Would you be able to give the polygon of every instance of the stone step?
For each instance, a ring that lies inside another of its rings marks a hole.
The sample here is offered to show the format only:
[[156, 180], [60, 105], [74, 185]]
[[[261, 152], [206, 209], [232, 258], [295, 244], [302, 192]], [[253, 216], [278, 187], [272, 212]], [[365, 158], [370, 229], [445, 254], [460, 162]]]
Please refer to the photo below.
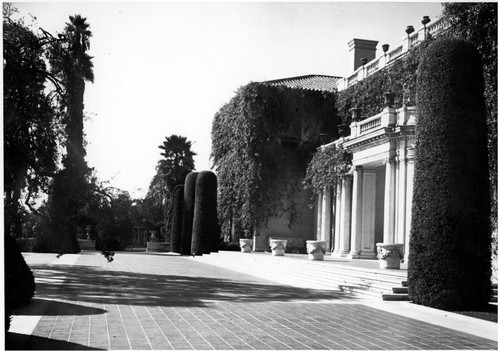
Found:
[[398, 294], [408, 294], [408, 287], [393, 287], [392, 290], [393, 293]]
[[350, 269], [350, 266], [341, 266], [331, 261], [310, 261], [306, 259], [296, 259], [289, 257], [279, 257], [258, 253], [222, 252], [218, 254], [205, 255], [196, 259], [206, 263], [216, 265], [263, 278], [288, 284], [309, 288], [343, 290], [380, 298], [382, 294], [392, 292], [392, 287], [400, 286], [405, 273], [397, 272], [386, 272], [374, 269], [362, 268]]
[[392, 293], [394, 294], [384, 294], [382, 295], [382, 299], [385, 301], [410, 301], [408, 294], [396, 294]]

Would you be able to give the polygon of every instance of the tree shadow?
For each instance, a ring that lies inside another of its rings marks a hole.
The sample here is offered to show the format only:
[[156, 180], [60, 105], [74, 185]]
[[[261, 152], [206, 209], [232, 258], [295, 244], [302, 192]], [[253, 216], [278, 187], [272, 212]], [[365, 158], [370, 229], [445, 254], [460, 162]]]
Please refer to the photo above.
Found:
[[102, 349], [90, 347], [75, 343], [64, 341], [51, 339], [33, 335], [27, 336], [23, 334], [20, 334], [8, 332], [5, 336], [5, 349], [8, 350], [102, 350]]
[[50, 315], [54, 316], [61, 315], [93, 315], [106, 313], [107, 311], [99, 308], [91, 307], [64, 302], [37, 298], [33, 298], [28, 306], [14, 310], [12, 315]]
[[101, 267], [71, 265], [62, 265], [56, 266], [39, 265], [34, 267], [36, 277], [64, 280], [63, 284], [55, 284], [46, 279], [40, 279], [37, 283], [36, 295], [44, 298], [58, 300], [74, 300], [98, 304], [121, 304], [145, 306], [160, 306], [167, 307], [171, 306], [202, 307], [211, 302], [227, 301], [234, 302], [262, 302], [277, 301], [281, 302], [298, 300], [317, 301], [322, 300], [355, 299], [355, 297], [338, 291], [307, 289], [273, 283], [256, 279], [242, 274], [239, 279], [224, 279], [212, 277], [168, 274], [148, 274], [132, 272], [108, 270]]

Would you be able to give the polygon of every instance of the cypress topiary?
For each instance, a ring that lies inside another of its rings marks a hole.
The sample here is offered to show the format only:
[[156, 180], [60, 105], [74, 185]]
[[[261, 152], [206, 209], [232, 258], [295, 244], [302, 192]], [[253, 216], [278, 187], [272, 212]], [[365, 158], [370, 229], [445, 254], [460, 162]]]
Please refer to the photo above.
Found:
[[183, 208], [184, 185], [178, 185], [174, 188], [173, 197], [172, 222], [171, 225], [171, 232], [170, 251], [173, 252], [180, 253], [180, 245], [182, 232], [182, 228]]
[[210, 171], [204, 171], [199, 173], [196, 182], [196, 191], [192, 237], [192, 242], [191, 253], [194, 255], [200, 255], [203, 253], [208, 253], [218, 250], [218, 230], [217, 207], [217, 179], [215, 174]]
[[5, 255], [4, 259], [5, 271], [5, 313], [6, 331], [9, 329], [12, 310], [21, 307], [28, 305], [35, 292], [35, 287], [36, 287], [33, 274], [23, 257], [15, 240], [12, 236], [6, 234], [4, 243], [5, 245]]
[[191, 253], [192, 230], [193, 224], [194, 209], [195, 199], [195, 193], [196, 179], [198, 175], [198, 172], [190, 172], [186, 177], [184, 187], [183, 205], [182, 226], [180, 249], [180, 253], [183, 255], [190, 255]]
[[480, 57], [472, 44], [458, 38], [441, 38], [429, 46], [419, 65], [417, 83], [417, 114], [415, 171], [408, 273], [409, 295], [413, 302], [437, 308], [452, 310], [472, 309], [486, 305], [490, 299], [491, 283], [489, 202], [486, 120], [483, 95], [483, 82]]

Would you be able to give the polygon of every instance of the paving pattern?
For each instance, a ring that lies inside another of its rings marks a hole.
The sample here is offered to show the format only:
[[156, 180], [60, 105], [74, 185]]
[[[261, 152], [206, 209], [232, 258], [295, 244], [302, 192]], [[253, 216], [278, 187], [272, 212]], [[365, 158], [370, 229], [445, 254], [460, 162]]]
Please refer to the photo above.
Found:
[[31, 307], [33, 311], [45, 310], [31, 336], [18, 343], [13, 342], [10, 348], [37, 349], [51, 349], [216, 350], [305, 350], [309, 349], [368, 350], [497, 349], [498, 345], [493, 341], [373, 308], [347, 293], [304, 289], [283, 285], [197, 262], [193, 259], [181, 257], [139, 254], [117, 253], [113, 262], [109, 263], [98, 253], [82, 253], [74, 265], [52, 264], [50, 258], [26, 257], [37, 278], [37, 293]]

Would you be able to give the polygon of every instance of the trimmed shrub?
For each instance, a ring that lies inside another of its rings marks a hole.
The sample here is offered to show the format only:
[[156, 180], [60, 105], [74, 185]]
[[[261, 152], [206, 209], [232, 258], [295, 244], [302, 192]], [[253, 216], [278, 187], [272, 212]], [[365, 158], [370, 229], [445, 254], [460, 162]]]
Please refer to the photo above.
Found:
[[195, 199], [195, 194], [196, 180], [199, 172], [190, 172], [186, 177], [184, 186], [183, 207], [182, 226], [180, 252], [183, 255], [191, 255], [191, 250], [192, 233]]
[[178, 185], [174, 188], [173, 197], [173, 204], [172, 215], [171, 230], [170, 251], [173, 252], [180, 253], [180, 247], [182, 231], [183, 205], [184, 185]]
[[199, 173], [196, 182], [196, 191], [194, 212], [191, 253], [194, 255], [199, 255], [213, 251], [218, 251], [219, 236], [217, 210], [217, 179], [215, 174], [210, 171], [204, 171]]
[[449, 310], [473, 309], [487, 304], [490, 300], [491, 284], [489, 200], [487, 141], [486, 118], [483, 94], [483, 82], [480, 57], [473, 45], [463, 40], [454, 38], [441, 38], [430, 45], [419, 66], [417, 85], [417, 112], [415, 173], [408, 274], [409, 294], [411, 300], [416, 303]]
[[18, 247], [15, 239], [11, 236], [7, 234], [5, 236], [5, 255], [4, 259], [5, 269], [5, 310], [6, 332], [9, 328], [11, 315], [13, 309], [25, 306], [29, 303], [35, 292], [35, 284], [34, 277], [32, 272], [26, 263]]

